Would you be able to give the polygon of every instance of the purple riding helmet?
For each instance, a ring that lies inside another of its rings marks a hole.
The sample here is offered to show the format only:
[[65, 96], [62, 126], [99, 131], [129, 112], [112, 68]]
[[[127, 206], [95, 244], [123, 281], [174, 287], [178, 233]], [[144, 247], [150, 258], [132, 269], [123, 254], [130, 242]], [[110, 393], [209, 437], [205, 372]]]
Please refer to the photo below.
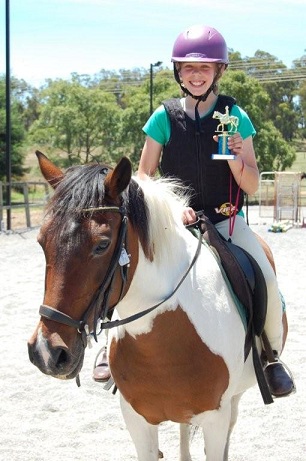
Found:
[[[183, 91], [189, 94], [193, 97], [186, 88], [182, 86], [175, 62], [213, 62], [228, 65], [228, 52], [226, 43], [222, 35], [215, 29], [209, 26], [194, 25], [190, 27], [179, 35], [174, 43], [171, 60], [174, 64], [174, 75], [176, 80], [180, 85]], [[211, 87], [205, 95], [196, 98], [202, 100], [206, 99], [208, 95], [213, 89], [219, 77], [219, 73], [218, 71]]]

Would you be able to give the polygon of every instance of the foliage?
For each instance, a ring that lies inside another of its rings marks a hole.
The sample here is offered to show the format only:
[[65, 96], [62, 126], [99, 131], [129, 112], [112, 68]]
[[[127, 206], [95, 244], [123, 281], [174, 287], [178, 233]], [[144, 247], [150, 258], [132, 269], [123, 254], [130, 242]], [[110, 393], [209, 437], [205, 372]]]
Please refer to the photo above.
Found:
[[[275, 125], [271, 119], [269, 109], [271, 100], [266, 88], [259, 83], [257, 79], [250, 77], [243, 71], [230, 71], [223, 76], [220, 87], [221, 91], [227, 94], [235, 96], [237, 103], [247, 112], [251, 119], [258, 134], [254, 137], [254, 146], [257, 157], [258, 166], [260, 171], [282, 171], [291, 166], [295, 158], [295, 150], [284, 138], [281, 132]], [[292, 113], [288, 110], [287, 117], [281, 118], [281, 120], [288, 120]], [[283, 103], [283, 111], [285, 112], [287, 105]]]
[[259, 130], [254, 141], [254, 145], [257, 157], [257, 161], [260, 172], [265, 171], [284, 171], [292, 165], [296, 157], [295, 150], [293, 146], [286, 142], [279, 131], [274, 125], [272, 121], [266, 121]]
[[118, 138], [117, 134], [120, 117], [120, 110], [116, 103], [114, 95], [107, 93], [95, 88], [86, 88], [76, 81], [68, 82], [61, 79], [54, 82], [50, 81], [48, 87], [41, 92], [41, 112], [38, 120], [33, 123], [30, 132], [33, 141], [43, 145], [49, 146], [54, 149], [59, 149], [67, 153], [67, 164], [71, 165], [75, 163], [86, 163], [93, 159], [99, 160], [102, 154], [109, 156], [118, 146]]
[[[306, 80], [304, 80], [299, 87], [297, 93], [299, 97], [299, 106], [297, 111], [298, 119], [298, 126], [300, 130], [300, 136], [302, 139], [306, 139]], [[305, 72], [306, 68], [306, 54], [301, 57], [293, 62], [295, 69], [301, 72]]]
[[[123, 98], [123, 103], [126, 108], [123, 113], [121, 128], [121, 137], [122, 145], [127, 145], [130, 158], [136, 170], [138, 164], [145, 137], [142, 128], [150, 115], [150, 86], [149, 79], [146, 79], [141, 85], [137, 87], [126, 86]], [[168, 71], [162, 71], [155, 76], [153, 81], [152, 96], [153, 110], [161, 104], [163, 100], [173, 97], [179, 97], [179, 86], [174, 82], [172, 72]]]
[[[17, 178], [23, 174], [24, 151], [26, 146], [36, 144], [49, 155], [56, 156], [56, 161], [63, 167], [96, 159], [113, 165], [123, 154], [130, 157], [136, 170], [144, 140], [142, 128], [149, 116], [151, 97], [154, 110], [165, 99], [181, 96], [180, 89], [173, 77], [173, 70], [159, 67], [153, 69], [154, 75], [152, 89], [149, 68], [121, 69], [117, 71], [102, 69], [99, 73], [92, 75], [72, 73], [70, 80], [49, 80], [39, 89], [31, 87], [23, 80], [11, 79], [12, 111], [12, 165], [13, 175]], [[304, 139], [306, 135], [306, 86], [305, 82], [306, 56], [295, 60], [290, 70], [274, 56], [259, 49], [252, 57], [242, 57], [238, 51], [230, 50], [230, 68], [224, 75], [220, 84], [220, 92], [236, 97], [238, 103], [249, 115], [257, 131], [254, 141], [259, 167], [263, 171], [289, 168], [294, 160], [293, 139]], [[5, 79], [0, 76], [0, 175], [3, 179], [5, 167]]]
[[238, 105], [242, 107], [249, 115], [256, 129], [261, 125], [263, 119], [269, 119], [268, 115], [266, 111], [267, 106], [269, 103], [269, 96], [260, 83], [255, 78], [249, 77], [244, 71], [228, 71], [223, 76], [220, 82], [220, 91], [225, 94], [233, 96], [236, 100]]
[[[306, 139], [306, 79], [301, 85], [298, 92], [299, 97], [300, 101], [299, 113], [299, 117], [298, 121], [301, 132], [301, 137], [302, 139]], [[306, 68], [306, 55], [305, 55], [299, 60], [295, 61], [295, 66], [298, 68]]]
[[[11, 114], [11, 147], [10, 151], [11, 163], [11, 173], [13, 178], [18, 179], [24, 174], [25, 170], [23, 166], [24, 156], [24, 152], [22, 146], [22, 144], [25, 138], [25, 130], [22, 119], [22, 116], [20, 112], [20, 106], [12, 90], [10, 116]], [[6, 146], [6, 102], [5, 79], [3, 75], [0, 79], [0, 180], [4, 181], [6, 178], [6, 153], [7, 155]], [[13, 81], [16, 85], [16, 80]], [[14, 88], [12, 83], [12, 89]]]
[[298, 129], [297, 115], [298, 109], [295, 97], [297, 95], [300, 82], [299, 77], [303, 75], [297, 71], [298, 66], [296, 63], [293, 69], [289, 69], [280, 61], [274, 56], [258, 49], [252, 58], [239, 59], [239, 56], [235, 56], [235, 60], [233, 65], [234, 69], [242, 69], [247, 75], [255, 78], [260, 81], [262, 86], [269, 95], [270, 101], [267, 109], [269, 112], [269, 117], [273, 122], [276, 128], [280, 130], [285, 140], [291, 141], [296, 134]]

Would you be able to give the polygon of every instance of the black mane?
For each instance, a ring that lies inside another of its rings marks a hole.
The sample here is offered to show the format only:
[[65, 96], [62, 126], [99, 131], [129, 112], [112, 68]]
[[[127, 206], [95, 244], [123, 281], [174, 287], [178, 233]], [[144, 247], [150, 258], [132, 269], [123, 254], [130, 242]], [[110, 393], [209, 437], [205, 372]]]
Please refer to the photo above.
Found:
[[51, 213], [60, 219], [64, 219], [70, 216], [79, 219], [82, 214], [82, 210], [93, 207], [102, 206], [104, 195], [104, 180], [108, 168], [97, 164], [87, 164], [89, 165], [71, 167], [67, 171], [64, 177], [57, 186], [53, 195], [47, 207], [47, 213]]
[[[84, 218], [84, 209], [95, 208], [100, 207], [105, 205], [105, 188], [104, 183], [107, 173], [112, 169], [106, 165], [92, 164], [82, 165], [69, 168], [61, 181], [57, 186], [54, 193], [47, 206], [46, 213], [54, 218], [53, 220], [55, 230], [60, 233], [63, 228], [72, 221], [79, 222]], [[148, 243], [148, 212], [144, 197], [142, 190], [135, 180], [131, 179], [129, 186], [122, 194], [122, 204], [132, 225], [138, 233], [142, 244], [145, 248]]]

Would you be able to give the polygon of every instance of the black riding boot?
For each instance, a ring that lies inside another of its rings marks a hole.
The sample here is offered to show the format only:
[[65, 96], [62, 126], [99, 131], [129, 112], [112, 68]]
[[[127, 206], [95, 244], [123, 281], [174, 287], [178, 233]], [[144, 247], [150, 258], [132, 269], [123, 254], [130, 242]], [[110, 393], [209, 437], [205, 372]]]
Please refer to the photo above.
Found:
[[265, 376], [272, 395], [276, 397], [280, 397], [287, 396], [295, 390], [295, 386], [292, 378], [282, 363], [278, 359], [277, 354], [273, 351], [275, 355], [275, 361], [273, 362], [267, 363], [264, 369]]

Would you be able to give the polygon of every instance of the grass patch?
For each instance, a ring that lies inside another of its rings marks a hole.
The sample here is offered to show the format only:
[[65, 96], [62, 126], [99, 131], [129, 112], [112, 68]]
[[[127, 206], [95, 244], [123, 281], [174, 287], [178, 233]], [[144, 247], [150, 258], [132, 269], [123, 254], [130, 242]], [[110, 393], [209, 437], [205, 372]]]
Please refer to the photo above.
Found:
[[303, 173], [304, 171], [306, 174], [306, 146], [304, 151], [298, 151], [296, 154], [296, 159], [291, 168], [286, 170], [286, 171], [291, 172], [299, 172]]

